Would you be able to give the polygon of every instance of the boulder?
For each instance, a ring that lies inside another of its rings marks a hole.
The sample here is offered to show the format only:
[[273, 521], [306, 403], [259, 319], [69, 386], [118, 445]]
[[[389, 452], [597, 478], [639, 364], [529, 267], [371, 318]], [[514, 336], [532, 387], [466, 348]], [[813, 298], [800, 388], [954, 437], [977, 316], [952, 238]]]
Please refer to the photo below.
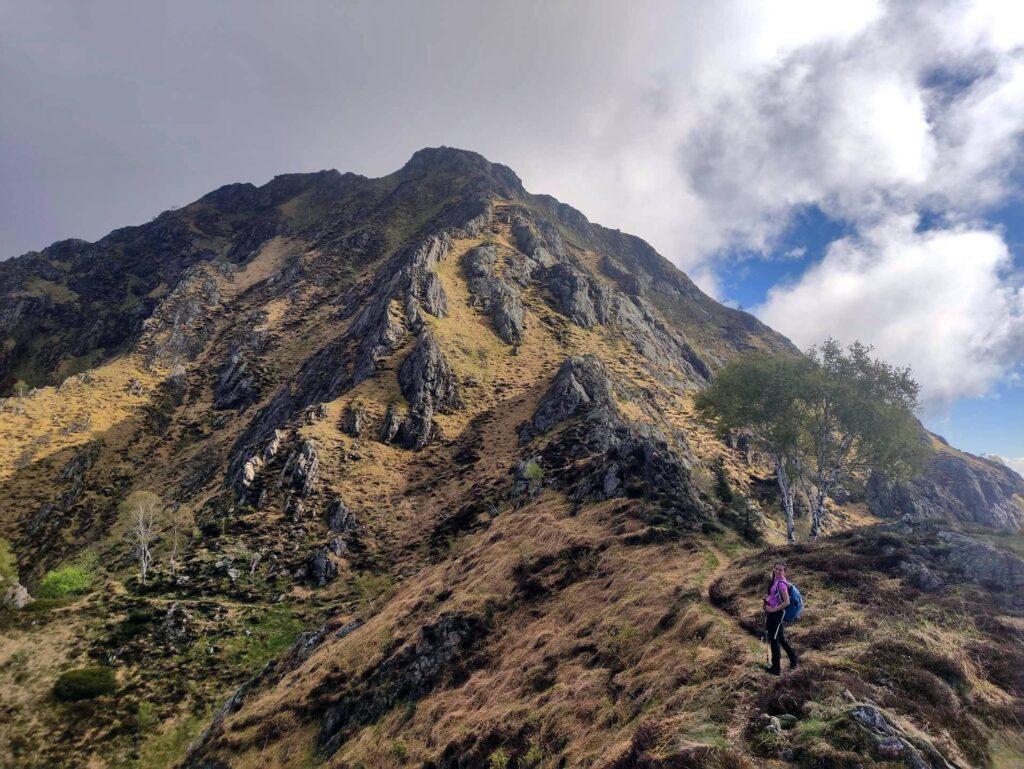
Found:
[[5, 586], [0, 579], [0, 607], [10, 609], [20, 610], [33, 601], [33, 599], [26, 588], [18, 582]]
[[342, 432], [354, 438], [358, 438], [362, 435], [365, 425], [366, 416], [364, 407], [360, 404], [350, 403], [346, 408], [341, 418], [339, 426]]
[[320, 588], [324, 587], [338, 575], [338, 565], [332, 560], [330, 550], [324, 546], [314, 553], [307, 562], [307, 580], [315, 587]]
[[327, 525], [331, 532], [338, 534], [347, 534], [353, 532], [358, 528], [355, 517], [340, 498], [334, 498], [328, 504], [326, 510], [326, 519]]
[[174, 648], [181, 648], [190, 644], [194, 639], [196, 634], [195, 630], [196, 618], [181, 602], [174, 602], [169, 607], [157, 632], [157, 639], [167, 646]]
[[885, 761], [901, 760], [909, 769], [959, 769], [959, 765], [946, 759], [925, 737], [908, 733], [879, 708], [867, 703], [858, 703], [847, 709], [846, 714], [850, 721], [865, 732], [872, 745], [872, 751], [876, 757]]

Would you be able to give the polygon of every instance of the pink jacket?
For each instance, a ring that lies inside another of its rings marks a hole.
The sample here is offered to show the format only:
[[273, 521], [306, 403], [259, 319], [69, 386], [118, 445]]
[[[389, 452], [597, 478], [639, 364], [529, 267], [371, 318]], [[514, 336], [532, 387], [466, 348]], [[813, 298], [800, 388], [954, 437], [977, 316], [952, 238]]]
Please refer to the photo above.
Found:
[[788, 595], [789, 585], [785, 579], [779, 578], [774, 581], [765, 599], [765, 609], [769, 611], [777, 610], [784, 602], [784, 596]]

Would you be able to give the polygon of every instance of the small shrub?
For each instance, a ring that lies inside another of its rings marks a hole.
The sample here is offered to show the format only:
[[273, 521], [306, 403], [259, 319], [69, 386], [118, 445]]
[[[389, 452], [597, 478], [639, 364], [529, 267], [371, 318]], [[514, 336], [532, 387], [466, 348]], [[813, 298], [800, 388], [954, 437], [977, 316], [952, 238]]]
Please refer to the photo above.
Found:
[[540, 747], [535, 744], [531, 744], [529, 748], [523, 756], [522, 759], [522, 766], [529, 768], [539, 766], [543, 760], [544, 756], [543, 752]]
[[71, 565], [47, 572], [39, 584], [36, 593], [39, 598], [50, 599], [61, 599], [87, 592], [93, 581], [94, 575], [91, 569], [84, 565]]
[[532, 483], [540, 483], [543, 479], [544, 471], [537, 461], [530, 459], [525, 464], [522, 471], [522, 475], [524, 478]]
[[97, 666], [70, 670], [62, 674], [57, 680], [54, 686], [53, 692], [56, 697], [63, 701], [76, 701], [90, 699], [112, 693], [116, 690], [116, 683], [114, 671], [108, 667]]
[[404, 763], [408, 760], [409, 754], [408, 748], [404, 742], [400, 739], [393, 741], [391, 748], [392, 748], [392, 753], [397, 761], [400, 763]]
[[4, 585], [13, 583], [18, 581], [19, 577], [17, 567], [17, 562], [12, 550], [11, 546], [8, 540], [0, 537], [0, 584]]
[[733, 503], [734, 497], [725, 468], [723, 459], [719, 456], [713, 465], [713, 471], [715, 479], [715, 494], [723, 503], [728, 504]]
[[511, 759], [508, 753], [503, 748], [499, 748], [490, 755], [488, 762], [488, 769], [508, 769], [511, 763]]

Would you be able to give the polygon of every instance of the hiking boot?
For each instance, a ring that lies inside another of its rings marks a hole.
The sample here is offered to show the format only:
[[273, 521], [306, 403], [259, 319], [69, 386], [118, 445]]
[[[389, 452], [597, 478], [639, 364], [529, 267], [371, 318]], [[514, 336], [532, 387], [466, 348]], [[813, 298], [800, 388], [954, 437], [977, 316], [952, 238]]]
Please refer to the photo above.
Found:
[[778, 668], [774, 668], [770, 666], [764, 666], [764, 670], [769, 674], [775, 676], [781, 676], [781, 670]]
[[796, 670], [799, 666], [799, 658], [795, 658], [790, 661], [789, 669], [792, 670]]

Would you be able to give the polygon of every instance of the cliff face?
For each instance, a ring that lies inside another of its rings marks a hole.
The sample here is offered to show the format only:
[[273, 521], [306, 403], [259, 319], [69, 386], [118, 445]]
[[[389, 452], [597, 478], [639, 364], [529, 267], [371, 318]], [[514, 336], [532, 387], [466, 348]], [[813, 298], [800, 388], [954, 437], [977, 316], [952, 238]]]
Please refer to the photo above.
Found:
[[1024, 525], [1024, 483], [1019, 475], [1003, 464], [955, 450], [942, 439], [935, 437], [931, 456], [927, 460], [921, 476], [909, 482], [893, 483], [881, 477], [873, 478], [869, 486], [869, 501], [874, 512], [883, 517], [907, 515], [916, 518], [952, 519], [959, 522], [1020, 530]]
[[[0, 650], [0, 673], [18, 703], [0, 730], [0, 749], [17, 766], [166, 766], [188, 754], [187, 766], [520, 766], [684, 766], [816, 758], [796, 732], [769, 749], [757, 727], [769, 686], [753, 671], [748, 629], [726, 594], [737, 578], [754, 593], [758, 564], [780, 529], [762, 466], [718, 442], [693, 416], [690, 398], [728, 357], [749, 350], [792, 351], [789, 342], [750, 316], [715, 302], [641, 240], [591, 223], [566, 204], [526, 192], [512, 171], [467, 151], [421, 150], [399, 171], [378, 180], [330, 171], [278, 177], [263, 187], [232, 184], [140, 227], [122, 229], [93, 244], [68, 242], [0, 264], [1, 386], [23, 379], [38, 390], [5, 400], [0, 418], [0, 533], [14, 543], [23, 582], [35, 591], [45, 571], [67, 565], [88, 575], [86, 588], [5, 618], [10, 639]], [[879, 570], [924, 601], [914, 634], [955, 590], [987, 590], [970, 622], [981, 640], [1002, 650], [1017, 631], [992, 618], [1018, 614], [1015, 556], [959, 532], [887, 534], [913, 570], [873, 562], [859, 539], [805, 547], [803, 567], [822, 607], [845, 596], [837, 571]], [[875, 479], [868, 494], [875, 514], [1019, 526], [1022, 479], [943, 446], [923, 479], [908, 487]], [[971, 664], [955, 683], [958, 703], [1000, 745], [1021, 693], [1011, 673]], [[153, 574], [144, 586], [136, 575], [122, 500], [142, 488], [158, 495], [180, 525], [162, 524]], [[929, 748], [909, 737], [917, 711], [896, 708], [864, 733], [908, 740], [903, 757], [983, 760], [990, 748], [958, 735]], [[118, 692], [69, 707], [49, 695], [59, 671], [91, 662], [116, 669]], [[843, 628], [823, 618], [807, 627], [820, 663]], [[877, 521], [862, 505], [836, 507], [834, 533]], [[865, 707], [886, 705], [885, 681], [865, 678], [851, 689]], [[809, 694], [793, 716], [813, 721], [815, 702], [845, 725], [853, 715]], [[907, 634], [894, 604], [883, 609], [886, 633]], [[836, 727], [828, 745], [841, 753], [853, 733]], [[844, 646], [843, 670], [856, 679], [858, 662]], [[706, 594], [721, 577], [720, 601], [709, 605]], [[910, 692], [915, 707], [936, 692]]]

